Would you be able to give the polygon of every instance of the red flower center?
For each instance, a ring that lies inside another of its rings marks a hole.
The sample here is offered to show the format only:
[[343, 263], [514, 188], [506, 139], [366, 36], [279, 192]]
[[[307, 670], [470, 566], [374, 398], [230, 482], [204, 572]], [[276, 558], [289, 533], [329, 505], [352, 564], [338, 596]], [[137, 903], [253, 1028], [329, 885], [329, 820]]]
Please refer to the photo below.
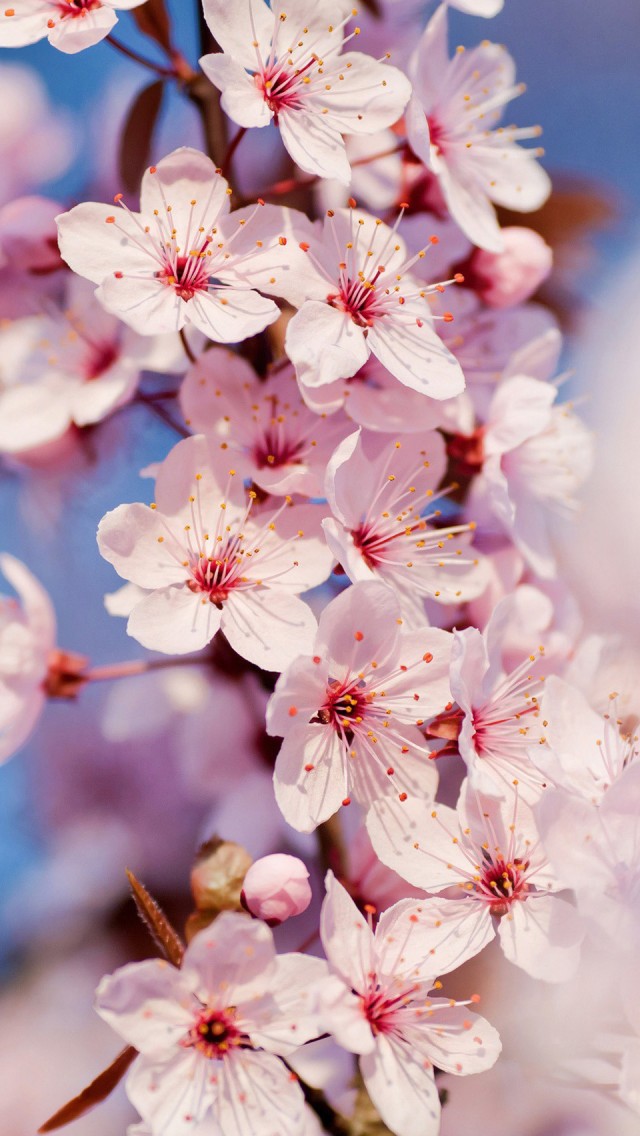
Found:
[[261, 72], [254, 76], [254, 81], [264, 97], [265, 101], [276, 118], [279, 112], [286, 109], [298, 109], [303, 105], [302, 96], [302, 78], [315, 60], [311, 59], [300, 68], [291, 69], [276, 61], [269, 65]]
[[199, 292], [207, 290], [210, 282], [210, 276], [207, 264], [206, 249], [207, 241], [203, 248], [187, 256], [178, 256], [168, 260], [167, 264], [157, 275], [166, 284], [173, 287], [177, 295], [185, 301], [189, 301]]
[[230, 1048], [248, 1043], [248, 1038], [238, 1027], [235, 1020], [236, 1012], [234, 1007], [229, 1007], [223, 1010], [212, 1011], [207, 1009], [200, 1014], [195, 1024], [183, 1040], [181, 1044], [186, 1048], [195, 1048], [206, 1057], [210, 1059], [222, 1059]]
[[253, 448], [253, 457], [256, 464], [259, 469], [278, 467], [294, 463], [300, 463], [302, 457], [303, 445], [299, 440], [287, 438], [281, 429], [274, 428], [267, 428], [260, 439]]
[[343, 683], [330, 679], [327, 690], [327, 697], [325, 702], [311, 722], [332, 725], [335, 730], [346, 737], [347, 743], [353, 739], [353, 726], [361, 723], [366, 713], [370, 699], [366, 694], [363, 683]]
[[119, 355], [119, 351], [115, 344], [111, 343], [104, 343], [93, 346], [85, 367], [85, 376], [88, 381], [94, 380], [102, 376], [116, 361]]
[[102, 6], [101, 0], [58, 0], [58, 7], [62, 17], [73, 18], [84, 16], [87, 12], [101, 8]]
[[375, 284], [376, 277], [369, 281], [362, 275], [354, 280], [347, 278], [342, 279], [339, 293], [327, 295], [327, 302], [332, 306], [350, 315], [354, 323], [363, 328], [373, 327], [374, 320], [385, 314], [385, 309], [376, 291]]
[[501, 916], [506, 915], [512, 902], [525, 898], [530, 886], [525, 882], [525, 874], [529, 863], [518, 859], [508, 862], [501, 859], [494, 861], [488, 858], [481, 871], [481, 881], [477, 886], [484, 894], [490, 904], [490, 913], [495, 916]]

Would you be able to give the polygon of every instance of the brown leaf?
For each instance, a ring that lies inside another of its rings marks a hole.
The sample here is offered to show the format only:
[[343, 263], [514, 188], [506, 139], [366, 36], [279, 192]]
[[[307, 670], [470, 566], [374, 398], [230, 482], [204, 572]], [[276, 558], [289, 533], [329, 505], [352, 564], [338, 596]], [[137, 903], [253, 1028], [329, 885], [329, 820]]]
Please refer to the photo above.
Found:
[[176, 932], [159, 906], [147, 890], [131, 871], [127, 870], [127, 875], [137, 909], [152, 938], [167, 960], [177, 967], [181, 965], [184, 952], [184, 945]]
[[63, 1106], [38, 1129], [38, 1133], [47, 1133], [58, 1129], [80, 1118], [106, 1099], [119, 1083], [129, 1068], [137, 1053], [135, 1048], [127, 1045], [118, 1055], [108, 1068], [103, 1071], [77, 1096]]
[[170, 19], [165, 4], [165, 0], [148, 0], [140, 7], [132, 10], [131, 14], [139, 28], [144, 34], [153, 39], [170, 55], [173, 53]]
[[140, 91], [129, 109], [120, 141], [118, 165], [124, 189], [132, 193], [138, 190], [143, 172], [149, 164], [153, 135], [161, 107], [164, 88], [163, 80], [157, 80]]

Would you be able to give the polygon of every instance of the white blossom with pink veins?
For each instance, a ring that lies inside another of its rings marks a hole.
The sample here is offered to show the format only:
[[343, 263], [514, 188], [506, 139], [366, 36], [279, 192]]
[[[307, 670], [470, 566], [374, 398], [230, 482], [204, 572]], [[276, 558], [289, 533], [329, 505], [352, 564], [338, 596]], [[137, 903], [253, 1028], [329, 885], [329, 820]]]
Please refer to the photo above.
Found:
[[439, 427], [454, 433], [472, 434], [477, 425], [477, 416], [484, 418], [497, 382], [510, 375], [523, 373], [548, 379], [555, 371], [561, 340], [553, 315], [535, 303], [498, 311], [485, 308], [474, 294], [464, 287], [448, 291], [444, 298], [436, 294], [430, 298], [436, 306], [442, 299], [451, 307], [455, 320], [438, 324], [439, 333], [445, 345], [457, 358], [467, 381], [466, 391], [456, 397], [438, 400], [401, 383], [372, 355], [354, 376], [318, 387], [299, 374], [298, 381], [304, 401], [317, 413], [332, 414], [342, 407], [356, 423], [368, 429], [390, 433], [421, 433]]
[[27, 740], [43, 709], [46, 697], [44, 685], [48, 670], [49, 659], [56, 646], [56, 627], [55, 614], [48, 595], [28, 569], [14, 557], [5, 553], [0, 556], [0, 568], [5, 577], [18, 594], [18, 598], [0, 596], [0, 762], [5, 761]]
[[556, 894], [562, 887], [551, 870], [542, 847], [531, 808], [515, 793], [501, 800], [478, 794], [464, 781], [456, 810], [432, 801], [406, 801], [406, 812], [397, 807], [396, 802], [380, 800], [373, 805], [366, 822], [375, 850], [382, 861], [416, 887], [439, 895], [438, 916], [454, 942], [474, 944], [476, 953], [497, 936], [506, 958], [535, 978], [551, 982], [565, 982], [577, 969], [584, 929], [573, 905]]
[[298, 831], [309, 832], [354, 798], [366, 806], [383, 794], [395, 793], [403, 801], [410, 794], [433, 795], [438, 778], [420, 725], [444, 708], [449, 699], [448, 667], [451, 635], [439, 629], [402, 630], [399, 604], [391, 589], [375, 581], [356, 584], [335, 598], [321, 613], [316, 640], [308, 656], [295, 659], [289, 669], [280, 676], [267, 710], [267, 731], [284, 739], [274, 770], [275, 796], [286, 821]]
[[574, 890], [579, 911], [589, 923], [592, 930], [618, 951], [637, 951], [640, 944], [640, 763], [634, 761], [604, 794], [598, 806], [581, 794], [561, 789], [548, 789], [537, 806], [536, 818], [545, 851], [561, 884]]
[[542, 691], [541, 677], [535, 675], [535, 664], [542, 650], [528, 656], [519, 667], [505, 675], [502, 660], [503, 643], [514, 608], [509, 596], [500, 602], [483, 633], [472, 627], [454, 633], [450, 678], [452, 695], [458, 705], [459, 733], [457, 741], [459, 752], [467, 767], [471, 787], [486, 794], [499, 795], [512, 790], [514, 782], [520, 783], [520, 794], [535, 800], [543, 790], [543, 778], [530, 760], [529, 749], [541, 733], [539, 697]]
[[180, 404], [187, 423], [192, 429], [208, 435], [240, 470], [265, 492], [275, 495], [298, 493], [312, 497], [322, 497], [327, 464], [336, 446], [353, 428], [346, 416], [339, 414], [328, 420], [326, 415], [319, 416], [308, 409], [300, 394], [292, 366], [280, 367], [261, 381], [246, 360], [221, 348], [213, 348], [204, 353], [187, 373], [180, 391]]
[[280, 1059], [320, 1033], [312, 1006], [312, 990], [327, 974], [323, 960], [295, 953], [276, 956], [272, 933], [265, 924], [240, 914], [223, 912], [208, 929], [197, 934], [186, 949], [181, 970], [159, 959], [129, 964], [104, 979], [98, 988], [96, 1006], [99, 1013], [139, 1054], [126, 1080], [127, 1095], [155, 1136], [190, 1136], [198, 1131], [222, 1136], [298, 1136], [303, 1131], [305, 1100], [296, 1079]]
[[286, 211], [274, 206], [258, 205], [229, 213], [229, 186], [208, 157], [196, 150], [182, 146], [145, 172], [141, 187], [140, 214], [128, 210], [119, 193], [115, 199], [121, 210], [97, 203], [82, 203], [58, 218], [61, 254], [73, 270], [98, 285], [97, 296], [106, 309], [122, 318], [139, 333], [149, 335], [179, 330], [191, 322], [210, 338], [220, 342], [235, 342], [257, 333], [279, 317], [277, 305], [253, 289], [275, 290], [287, 269]]
[[204, 56], [200, 61], [205, 74], [222, 92], [222, 108], [241, 127], [265, 127], [273, 120], [278, 125], [285, 147], [298, 166], [306, 172], [350, 183], [351, 171], [342, 135], [372, 134], [395, 123], [401, 116], [412, 91], [407, 77], [397, 69], [361, 53], [342, 54], [343, 44], [361, 33], [357, 27], [345, 40], [345, 27], [356, 13], [350, 0], [332, 0], [318, 4], [316, 0], [273, 0], [271, 7], [260, 0], [203, 0], [205, 18], [222, 52]]
[[483, 1018], [468, 1008], [479, 1001], [477, 994], [462, 1002], [430, 995], [443, 986], [436, 976], [454, 969], [475, 952], [454, 940], [431, 908], [433, 901], [403, 900], [383, 913], [374, 934], [346, 891], [329, 872], [321, 919], [321, 936], [331, 973], [321, 993], [321, 1013], [324, 1024], [342, 1047], [360, 1056], [360, 1069], [366, 1088], [385, 1125], [397, 1136], [437, 1136], [440, 1120], [440, 1103], [433, 1067], [461, 1076], [488, 1070], [498, 1058], [502, 1046], [496, 1030]]
[[411, 268], [425, 257], [430, 244], [428, 234], [425, 247], [409, 257], [404, 240], [396, 232], [402, 213], [393, 229], [371, 215], [353, 208], [328, 212], [323, 228], [296, 217], [292, 225], [300, 237], [299, 246], [306, 254], [306, 260], [290, 274], [297, 288], [278, 292], [300, 309], [287, 326], [285, 347], [301, 382], [313, 388], [353, 376], [373, 354], [400, 383], [438, 400], [458, 395], [465, 387], [464, 375], [459, 365], [435, 331], [433, 316], [428, 297], [442, 290], [442, 284], [426, 284], [411, 273]]
[[46, 38], [55, 47], [68, 54], [76, 53], [97, 43], [109, 35], [118, 20], [117, 11], [134, 9], [146, 0], [13, 0], [11, 7], [4, 8], [0, 14], [0, 47], [22, 47]]
[[584, 423], [574, 414], [570, 404], [556, 404], [558, 390], [555, 384], [540, 381], [522, 374], [508, 379], [498, 387], [491, 402], [484, 432], [484, 459], [481, 476], [475, 480], [470, 497], [470, 507], [476, 516], [480, 510], [496, 521], [514, 542], [533, 571], [545, 580], [556, 576], [556, 564], [550, 532], [553, 517], [570, 518], [578, 509], [577, 493], [589, 475], [593, 459], [593, 436]]
[[72, 277], [68, 286], [64, 310], [18, 321], [0, 330], [0, 351], [3, 361], [0, 389], [0, 453], [17, 454], [61, 438], [70, 425], [85, 426], [99, 421], [132, 398], [142, 369], [169, 372], [184, 370], [187, 363], [185, 352], [176, 333], [153, 336], [140, 336], [103, 308], [95, 298], [93, 287], [84, 279]]
[[415, 627], [426, 622], [424, 599], [428, 597], [444, 605], [471, 599], [481, 593], [488, 581], [484, 566], [469, 546], [473, 525], [434, 527], [441, 515], [436, 503], [447, 494], [437, 489], [447, 468], [444, 441], [435, 430], [419, 438], [410, 435], [399, 442], [393, 436], [357, 431], [338, 446], [327, 470], [326, 493], [333, 516], [322, 523], [330, 549], [352, 581], [379, 579], [392, 587], [400, 599], [403, 617]]
[[413, 150], [435, 176], [451, 215], [466, 235], [478, 246], [495, 251], [502, 250], [502, 237], [493, 204], [521, 212], [537, 210], [546, 201], [551, 189], [549, 177], [536, 161], [542, 151], [520, 147], [519, 140], [539, 136], [540, 128], [498, 127], [503, 106], [525, 90], [523, 85], [515, 85], [515, 65], [504, 47], [487, 41], [470, 51], [460, 47], [450, 61], [447, 46], [447, 5], [441, 4], [425, 30], [412, 58], [410, 70], [414, 93], [406, 113], [408, 139]]
[[638, 737], [635, 729], [630, 733], [625, 731], [622, 723], [616, 716], [616, 695], [611, 693], [609, 713], [597, 714], [579, 689], [559, 677], [552, 675], [546, 680], [541, 704], [541, 713], [544, 720], [544, 735], [536, 746], [529, 750], [531, 760], [541, 772], [548, 783], [596, 803], [600, 802], [612, 785], [619, 780], [627, 766], [638, 757]]
[[315, 617], [298, 594], [325, 581], [331, 569], [331, 555], [322, 538], [319, 520], [323, 508], [312, 505], [291, 505], [289, 498], [277, 509], [255, 513], [255, 491], [245, 491], [240, 476], [217, 456], [202, 435], [179, 442], [158, 469], [154, 505], [124, 504], [107, 514], [98, 525], [99, 550], [124, 578], [148, 593], [132, 607], [126, 631], [145, 647], [175, 655], [203, 649], [220, 628], [235, 651], [266, 670], [281, 670], [311, 645], [316, 628]]

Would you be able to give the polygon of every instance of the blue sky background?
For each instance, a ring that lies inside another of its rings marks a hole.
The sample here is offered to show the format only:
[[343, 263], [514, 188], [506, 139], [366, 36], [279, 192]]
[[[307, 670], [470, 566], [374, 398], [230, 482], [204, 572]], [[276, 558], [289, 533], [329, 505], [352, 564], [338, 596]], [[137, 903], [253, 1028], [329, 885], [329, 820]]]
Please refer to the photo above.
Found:
[[[517, 60], [519, 76], [529, 87], [512, 110], [519, 124], [542, 123], [548, 170], [596, 178], [620, 215], [616, 226], [598, 239], [599, 258], [586, 270], [580, 288], [595, 299], [606, 280], [619, 270], [630, 245], [637, 243], [637, 216], [640, 199], [640, 86], [637, 49], [640, 42], [640, 5], [637, 0], [506, 0], [504, 12], [491, 22], [452, 14], [452, 43], [472, 44], [485, 37], [504, 42]], [[139, 656], [140, 650], [125, 634], [123, 621], [110, 619], [103, 612], [102, 595], [119, 584], [114, 572], [97, 554], [94, 529], [103, 513], [122, 501], [147, 498], [151, 487], [137, 482], [136, 470], [163, 457], [176, 437], [162, 426], [152, 425], [141, 407], [102, 431], [98, 445], [106, 453], [105, 463], [68, 479], [63, 490], [67, 503], [59, 517], [54, 510], [55, 495], [50, 484], [26, 491], [23, 481], [9, 473], [0, 473], [0, 545], [26, 561], [49, 589], [57, 608], [60, 626], [59, 643], [90, 655], [95, 663]], [[82, 194], [87, 179], [96, 177], [88, 155], [110, 147], [115, 119], [113, 86], [132, 92], [150, 80], [150, 73], [123, 59], [106, 43], [74, 56], [63, 55], [45, 42], [19, 51], [0, 50], [0, 65], [20, 63], [33, 67], [47, 85], [54, 104], [70, 111], [78, 125], [78, 153], [72, 168], [51, 190], [71, 199]], [[99, 701], [90, 693], [79, 706], [52, 706], [29, 748], [0, 770], [0, 893], [12, 891], [27, 866], [42, 854], [37, 818], [32, 810], [30, 786], [35, 748], [46, 746], [49, 729], [89, 730], [89, 716]], [[195, 1], [169, 0], [179, 46], [194, 66], [197, 60]], [[172, 99], [165, 113], [178, 124], [167, 132], [172, 144], [200, 144], [196, 112]], [[155, 48], [135, 30], [132, 18], [124, 13], [115, 31], [120, 40], [151, 56]], [[119, 446], [109, 449], [117, 432]]]

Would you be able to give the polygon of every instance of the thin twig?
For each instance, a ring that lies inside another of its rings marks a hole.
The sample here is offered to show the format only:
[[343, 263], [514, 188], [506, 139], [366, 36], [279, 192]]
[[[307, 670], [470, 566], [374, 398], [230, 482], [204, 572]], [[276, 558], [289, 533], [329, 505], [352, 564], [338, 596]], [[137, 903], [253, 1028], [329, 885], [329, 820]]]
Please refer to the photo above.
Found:
[[186, 354], [189, 360], [192, 364], [196, 362], [197, 358], [188, 342], [184, 328], [180, 328], [179, 335]]
[[166, 68], [142, 56], [122, 43], [111, 34], [104, 37], [113, 47], [126, 57], [163, 77], [172, 78], [177, 78], [177, 73], [174, 68]]

